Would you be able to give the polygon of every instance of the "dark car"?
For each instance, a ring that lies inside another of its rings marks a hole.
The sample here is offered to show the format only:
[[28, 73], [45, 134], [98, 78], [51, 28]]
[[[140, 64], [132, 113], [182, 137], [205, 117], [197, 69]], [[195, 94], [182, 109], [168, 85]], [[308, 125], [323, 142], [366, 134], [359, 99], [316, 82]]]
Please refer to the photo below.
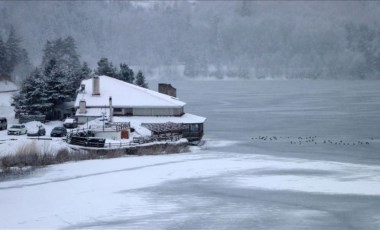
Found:
[[65, 127], [57, 127], [53, 128], [53, 129], [50, 134], [51, 137], [62, 137], [66, 136], [67, 132], [67, 131]]
[[41, 125], [37, 126], [36, 128], [32, 129], [28, 129], [27, 134], [27, 136], [44, 136], [46, 135], [46, 131], [44, 127]]

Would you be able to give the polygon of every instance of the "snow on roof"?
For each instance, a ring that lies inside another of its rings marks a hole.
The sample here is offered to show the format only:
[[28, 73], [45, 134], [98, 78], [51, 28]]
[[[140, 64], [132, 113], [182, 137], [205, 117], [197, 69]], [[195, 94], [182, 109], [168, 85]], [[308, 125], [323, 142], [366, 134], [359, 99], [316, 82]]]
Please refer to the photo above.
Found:
[[75, 107], [79, 107], [79, 103], [82, 99], [86, 101], [86, 107], [96, 107], [109, 105], [109, 97], [112, 96], [112, 103], [113, 107], [144, 107], [155, 108], [166, 107], [174, 108], [183, 107], [186, 103], [183, 102], [174, 97], [169, 96], [152, 90], [147, 89], [113, 78], [106, 76], [99, 76], [99, 81], [100, 95], [92, 95], [92, 89], [93, 79], [82, 80], [82, 82], [85, 86], [85, 91], [78, 93], [75, 103]]

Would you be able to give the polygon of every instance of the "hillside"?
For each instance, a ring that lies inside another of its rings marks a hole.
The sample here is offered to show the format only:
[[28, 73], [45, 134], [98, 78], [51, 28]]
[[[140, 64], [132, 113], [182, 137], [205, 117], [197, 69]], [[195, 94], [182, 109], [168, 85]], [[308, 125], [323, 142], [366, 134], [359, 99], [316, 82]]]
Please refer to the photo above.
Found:
[[[15, 27], [34, 65], [40, 64], [41, 58], [40, 54], [46, 41], [68, 36], [72, 36], [78, 43], [78, 49], [82, 59], [90, 64], [91, 69], [95, 67], [98, 60], [104, 56], [109, 58], [115, 63], [125, 62], [132, 66], [141, 66], [144, 70], [167, 65], [165, 76], [175, 77], [177, 73], [171, 73], [171, 66], [184, 66], [186, 77], [203, 76], [257, 78], [279, 77], [294, 78], [377, 78], [380, 42], [378, 25], [380, 4], [375, 1], [315, 1], [311, 2], [293, 1], [220, 1], [168, 1], [152, 1], [138, 4], [127, 1], [4, 1], [0, 5], [0, 35], [5, 38], [11, 25]], [[217, 71], [207, 70], [212, 65]]]

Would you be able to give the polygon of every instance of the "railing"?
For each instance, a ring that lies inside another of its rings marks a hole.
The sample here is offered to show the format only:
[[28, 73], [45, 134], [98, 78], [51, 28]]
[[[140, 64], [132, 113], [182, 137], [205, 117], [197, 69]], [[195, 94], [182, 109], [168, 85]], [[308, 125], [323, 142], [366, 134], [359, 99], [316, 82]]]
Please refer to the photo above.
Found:
[[188, 139], [190, 141], [197, 141], [202, 139], [203, 135], [203, 131], [196, 132], [184, 131], [183, 133], [183, 137]]

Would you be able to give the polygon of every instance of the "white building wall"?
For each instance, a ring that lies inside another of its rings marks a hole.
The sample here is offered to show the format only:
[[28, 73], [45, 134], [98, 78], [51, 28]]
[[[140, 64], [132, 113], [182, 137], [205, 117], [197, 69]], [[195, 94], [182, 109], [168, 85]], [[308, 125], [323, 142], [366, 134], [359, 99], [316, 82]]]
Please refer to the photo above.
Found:
[[133, 115], [136, 116], [150, 116], [154, 115], [152, 113], [152, 109], [150, 108], [133, 108]]
[[82, 116], [78, 116], [77, 119], [78, 123], [81, 124], [87, 123], [87, 122], [95, 119], [98, 117], [90, 117]]
[[121, 132], [119, 131], [98, 131], [100, 132], [95, 132], [95, 137], [99, 137], [108, 139], [119, 140], [121, 139]]

